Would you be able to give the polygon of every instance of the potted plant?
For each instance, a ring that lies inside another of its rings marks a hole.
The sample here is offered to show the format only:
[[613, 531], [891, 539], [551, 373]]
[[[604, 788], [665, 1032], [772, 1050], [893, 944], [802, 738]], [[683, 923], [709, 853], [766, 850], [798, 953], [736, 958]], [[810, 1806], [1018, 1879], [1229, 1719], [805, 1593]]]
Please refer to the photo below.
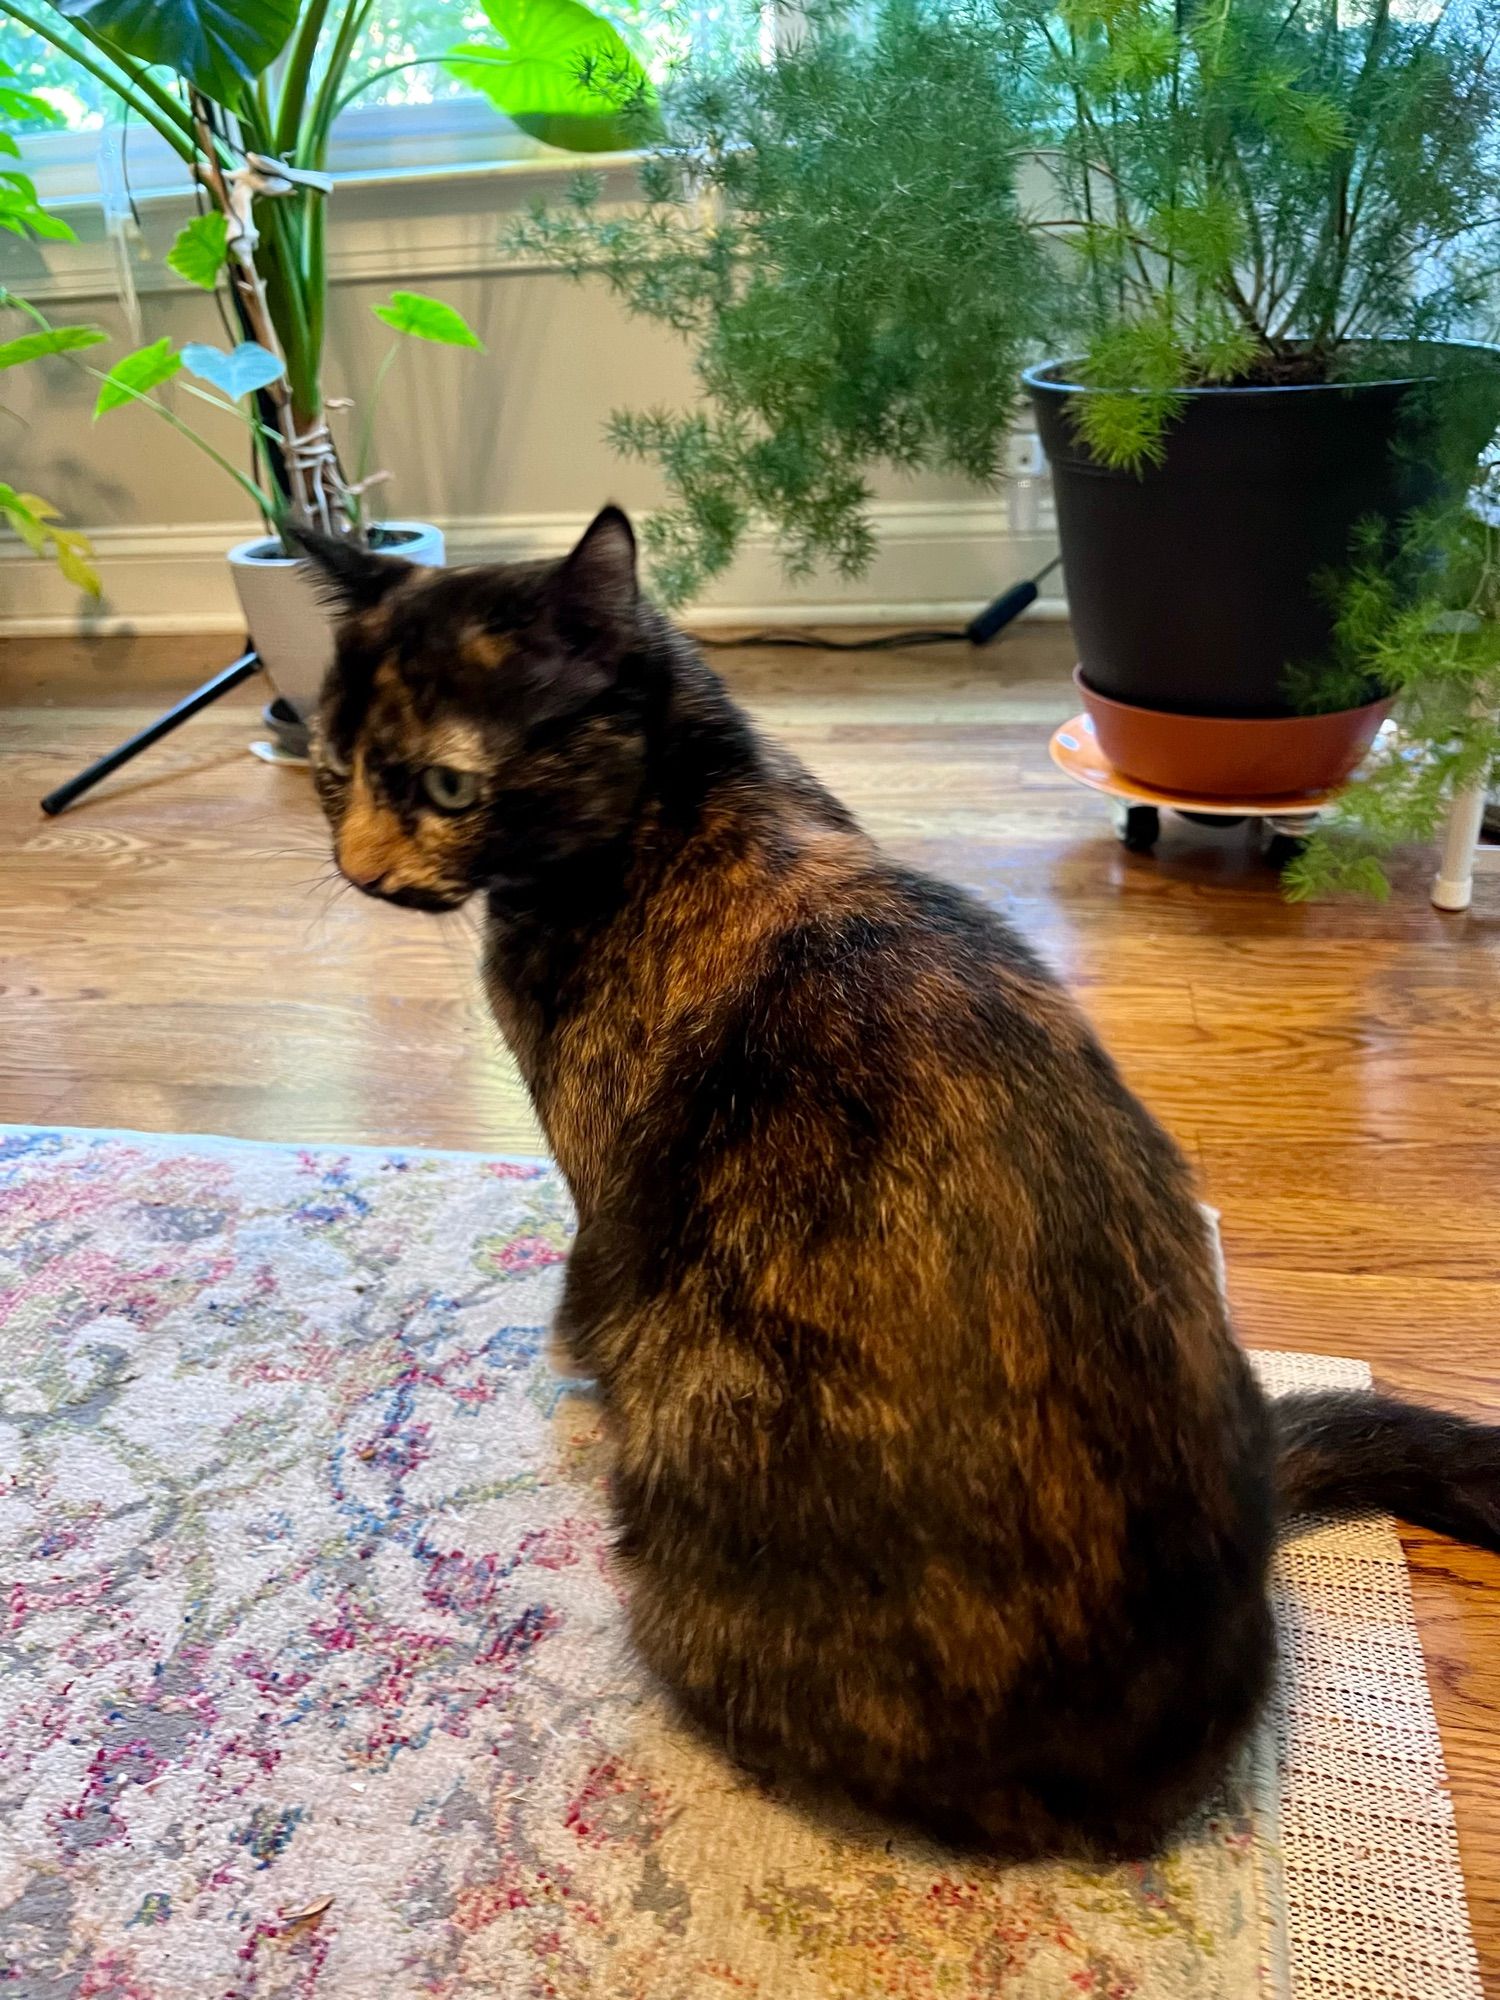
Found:
[[665, 595], [682, 598], [727, 564], [753, 514], [770, 518], [794, 574], [821, 560], [855, 571], [871, 556], [867, 471], [878, 463], [994, 477], [1027, 350], [1070, 355], [1025, 376], [1054, 471], [1066, 574], [1087, 684], [1135, 711], [1282, 723], [1293, 740], [1306, 710], [1336, 751], [1329, 778], [1346, 772], [1393, 694], [1420, 736], [1424, 712], [1370, 648], [1357, 672], [1338, 598], [1356, 553], [1390, 555], [1412, 510], [1459, 503], [1498, 412], [1491, 356], [1463, 342], [1489, 326], [1500, 202], [1493, 51], [1500, 25], [1496, 0], [1444, 0], [1401, 11], [1380, 0], [1075, 0], [1059, 11], [1031, 0], [932, 13], [908, 0], [885, 0], [869, 15], [816, 6], [776, 61], [688, 71], [665, 106], [669, 140], [644, 170], [639, 212], [602, 212], [586, 190], [529, 218], [524, 244], [572, 271], [599, 269], [633, 309], [683, 329], [693, 342], [704, 408], [617, 416], [616, 444], [661, 465], [671, 502], [648, 531]]
[[[213, 448], [155, 395], [168, 380], [186, 374], [193, 392], [242, 416], [254, 439], [255, 472], [247, 474], [212, 452], [264, 516], [268, 533], [239, 544], [228, 556], [254, 645], [280, 694], [304, 712], [316, 694], [329, 652], [326, 614], [279, 532], [288, 519], [433, 563], [443, 560], [442, 535], [427, 523], [370, 522], [367, 495], [384, 474], [369, 469], [370, 410], [361, 431], [361, 463], [349, 474], [331, 426], [322, 378], [327, 282], [325, 242], [329, 142], [338, 112], [390, 68], [361, 49], [372, 0], [243, 0], [231, 10], [207, 0], [171, 0], [149, 7], [121, 0], [0, 0], [0, 10], [66, 52], [175, 149], [191, 172], [204, 206], [178, 237], [167, 261], [185, 280], [212, 291], [224, 285], [241, 339], [228, 348], [158, 340], [121, 359], [102, 378], [96, 414], [129, 404], [148, 404], [206, 451]], [[576, 0], [487, 0], [493, 38], [454, 45], [413, 60], [444, 64], [540, 140], [578, 151], [618, 147], [627, 115], [632, 133], [648, 128], [652, 90], [619, 30]], [[399, 335], [477, 349], [481, 343], [451, 306], [400, 290], [376, 312]], [[41, 325], [37, 336], [65, 337], [70, 330]]]

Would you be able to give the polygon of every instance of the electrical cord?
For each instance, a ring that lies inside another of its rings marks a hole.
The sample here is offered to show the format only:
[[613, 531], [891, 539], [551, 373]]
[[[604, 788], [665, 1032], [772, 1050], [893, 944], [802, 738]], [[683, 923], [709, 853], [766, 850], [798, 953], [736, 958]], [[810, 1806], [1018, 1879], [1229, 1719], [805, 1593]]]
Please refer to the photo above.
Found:
[[995, 599], [964, 627], [903, 630], [881, 634], [871, 639], [839, 640], [799, 631], [763, 631], [735, 637], [700, 637], [700, 643], [710, 648], [758, 647], [807, 649], [830, 652], [881, 652], [939, 643], [966, 643], [977, 647], [989, 644], [1038, 597], [1040, 584], [1062, 564], [1060, 553], [1032, 576], [1021, 581]]
[[967, 636], [964, 629], [945, 629], [898, 631], [867, 639], [854, 640], [825, 638], [809, 632], [787, 631], [763, 631], [735, 637], [699, 635], [698, 644], [711, 649], [729, 649], [747, 647], [805, 649], [830, 652], [878, 652], [932, 644], [962, 642]]

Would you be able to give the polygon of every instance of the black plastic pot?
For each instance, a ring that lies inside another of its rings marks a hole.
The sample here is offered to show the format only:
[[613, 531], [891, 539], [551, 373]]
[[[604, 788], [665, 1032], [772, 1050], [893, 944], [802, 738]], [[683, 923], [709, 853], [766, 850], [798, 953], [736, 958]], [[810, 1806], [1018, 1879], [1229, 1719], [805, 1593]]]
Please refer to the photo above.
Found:
[[1164, 462], [1137, 474], [1100, 465], [1076, 436], [1069, 399], [1091, 393], [1070, 379], [1070, 364], [1055, 362], [1027, 371], [1025, 378], [1052, 473], [1069, 603], [1084, 677], [1099, 692], [1118, 701], [1192, 714], [1261, 717], [1289, 714], [1281, 686], [1288, 663], [1314, 663], [1327, 655], [1332, 615], [1315, 579], [1347, 564], [1355, 524], [1372, 515], [1391, 523], [1434, 493], [1434, 479], [1393, 445], [1422, 383], [1414, 379], [1340, 385], [1193, 389], [1167, 438]]

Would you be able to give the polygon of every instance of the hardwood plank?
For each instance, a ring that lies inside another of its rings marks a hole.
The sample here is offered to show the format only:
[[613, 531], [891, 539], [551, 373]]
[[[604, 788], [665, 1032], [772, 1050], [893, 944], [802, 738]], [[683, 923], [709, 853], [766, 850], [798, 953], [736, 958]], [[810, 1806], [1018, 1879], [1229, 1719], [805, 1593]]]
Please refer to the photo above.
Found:
[[[914, 656], [768, 652], [714, 656], [741, 695], [905, 857], [971, 887], [1005, 910], [1072, 982], [1131, 1080], [1187, 1147], [1223, 1217], [1235, 1313], [1247, 1342], [1364, 1355], [1388, 1387], [1494, 1417], [1500, 1395], [1500, 884], [1483, 880], [1467, 917], [1438, 917], [1424, 900], [1430, 856], [1404, 862], [1391, 904], [1295, 909], [1281, 901], [1244, 828], [1215, 831], [1169, 822], [1154, 857], [1127, 856], [1113, 839], [1106, 802], [1071, 787], [1046, 759], [1047, 729], [1074, 709], [1066, 631], [1031, 624], [984, 654], [936, 647]], [[35, 799], [232, 656], [222, 640], [14, 641], [0, 651], [0, 1118], [305, 1140], [541, 1150], [540, 1134], [481, 1004], [469, 928], [378, 908], [331, 885], [320, 819], [304, 774], [262, 766], [244, 754], [265, 691], [241, 688], [57, 821], [42, 819]], [[1500, 2000], [1500, 1560], [1415, 1533], [1404, 1538], [1445, 1748], [1488, 1995]]]

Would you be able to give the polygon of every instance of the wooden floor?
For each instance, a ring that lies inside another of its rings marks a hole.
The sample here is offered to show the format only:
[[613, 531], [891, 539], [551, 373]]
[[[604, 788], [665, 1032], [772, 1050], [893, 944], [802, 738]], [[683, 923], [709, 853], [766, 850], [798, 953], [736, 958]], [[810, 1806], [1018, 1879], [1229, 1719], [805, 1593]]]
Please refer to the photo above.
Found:
[[[1221, 1208], [1234, 1302], [1246, 1341], [1367, 1356], [1387, 1387], [1500, 1417], [1500, 880], [1482, 880], [1467, 917], [1438, 917], [1423, 896], [1427, 860], [1416, 860], [1389, 906], [1287, 907], [1239, 833], [1171, 825], [1155, 858], [1129, 857], [1113, 840], [1104, 803], [1062, 782], [1046, 758], [1048, 728], [1070, 710], [1065, 632], [1034, 624], [988, 654], [726, 656], [726, 671], [748, 704], [832, 783], [895, 851], [990, 897], [1071, 980], [1129, 1078], [1197, 1162], [1206, 1196]], [[311, 1140], [395, 1142], [530, 1151], [540, 1143], [508, 1062], [480, 1006], [467, 924], [383, 909], [334, 886], [306, 773], [269, 768], [244, 754], [256, 718], [254, 689], [229, 698], [56, 822], [41, 818], [37, 797], [199, 679], [227, 650], [208, 641], [9, 642], [0, 673], [0, 1119]], [[1500, 2000], [1500, 1561], [1416, 1534], [1408, 1544], [1490, 1998]]]

